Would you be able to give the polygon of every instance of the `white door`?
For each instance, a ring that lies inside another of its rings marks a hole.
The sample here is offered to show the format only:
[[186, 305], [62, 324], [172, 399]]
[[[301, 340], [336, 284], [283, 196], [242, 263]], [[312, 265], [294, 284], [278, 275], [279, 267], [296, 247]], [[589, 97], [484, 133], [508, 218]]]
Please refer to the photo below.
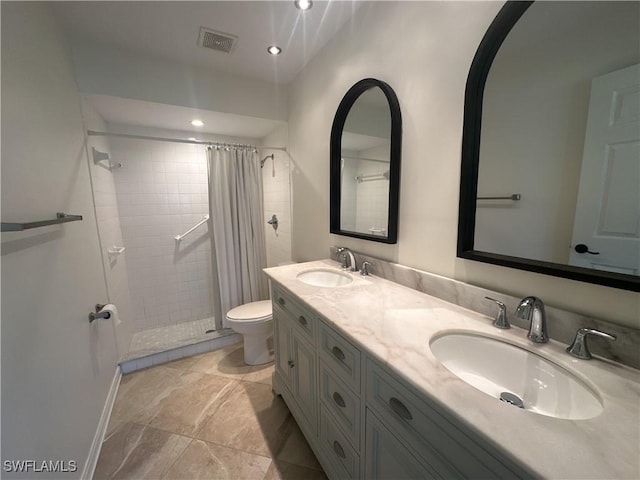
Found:
[[640, 275], [640, 65], [635, 65], [593, 79], [587, 124], [579, 189], [569, 264], [633, 275]]

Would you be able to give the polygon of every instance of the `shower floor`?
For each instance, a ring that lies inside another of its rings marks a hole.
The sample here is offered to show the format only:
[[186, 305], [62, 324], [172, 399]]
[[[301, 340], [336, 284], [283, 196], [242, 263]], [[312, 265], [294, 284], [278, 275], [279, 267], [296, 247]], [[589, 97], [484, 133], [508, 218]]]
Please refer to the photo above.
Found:
[[205, 333], [215, 329], [214, 317], [192, 321], [145, 330], [135, 333], [132, 338], [129, 351], [127, 358], [133, 358], [169, 350], [187, 345], [198, 343], [208, 339], [219, 337], [231, 332], [230, 329], [224, 329], [218, 332]]

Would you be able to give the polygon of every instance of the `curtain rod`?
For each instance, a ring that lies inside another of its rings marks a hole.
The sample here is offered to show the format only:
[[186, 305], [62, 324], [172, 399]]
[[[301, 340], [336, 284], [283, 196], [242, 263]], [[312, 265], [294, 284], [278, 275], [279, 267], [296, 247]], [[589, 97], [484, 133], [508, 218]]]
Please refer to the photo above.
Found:
[[221, 146], [252, 147], [260, 149], [266, 149], [286, 151], [286, 147], [259, 146], [244, 144], [238, 144], [215, 141], [205, 141], [182, 139], [164, 137], [160, 137], [140, 135], [135, 135], [110, 132], [100, 132], [91, 130], [87, 130], [87, 134], [90, 136], [110, 136], [133, 139], [137, 139], [168, 142], [189, 144], [210, 146], [217, 145]]

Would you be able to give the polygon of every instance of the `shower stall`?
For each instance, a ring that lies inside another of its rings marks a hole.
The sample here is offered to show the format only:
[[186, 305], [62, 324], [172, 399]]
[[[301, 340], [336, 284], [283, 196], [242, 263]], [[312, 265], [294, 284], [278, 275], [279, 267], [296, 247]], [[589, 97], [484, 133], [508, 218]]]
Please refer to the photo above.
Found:
[[[230, 149], [239, 148], [257, 149], [255, 138], [208, 136], [209, 140], [181, 139], [179, 133], [121, 126], [108, 129], [97, 121], [99, 129], [88, 128], [87, 142], [91, 166], [94, 197], [105, 266], [105, 275], [111, 303], [117, 303], [124, 323], [128, 323], [119, 342], [121, 360], [133, 359], [234, 334], [230, 329], [224, 328], [219, 308], [216, 316], [218, 283], [215, 256], [212, 252], [208, 164], [207, 147]], [[264, 223], [272, 216], [262, 212]], [[268, 147], [274, 150], [285, 150], [278, 147]], [[96, 126], [96, 122], [89, 122], [88, 126]], [[267, 156], [274, 160], [273, 153]]]

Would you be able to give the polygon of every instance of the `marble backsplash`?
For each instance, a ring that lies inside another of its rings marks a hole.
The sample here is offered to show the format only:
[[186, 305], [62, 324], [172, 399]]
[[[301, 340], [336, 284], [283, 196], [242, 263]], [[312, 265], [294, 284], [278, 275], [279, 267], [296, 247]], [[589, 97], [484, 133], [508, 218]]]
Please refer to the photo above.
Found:
[[[412, 289], [423, 292], [468, 309], [494, 318], [498, 307], [492, 302], [485, 299], [487, 295], [506, 304], [508, 320], [511, 324], [528, 330], [529, 326], [526, 322], [515, 317], [513, 313], [521, 299], [495, 291], [479, 287], [438, 275], [418, 270], [377, 258], [353, 252], [359, 266], [364, 261], [371, 262], [370, 273]], [[617, 341], [610, 341], [592, 336], [587, 340], [592, 354], [638, 369], [640, 365], [640, 330], [624, 326], [545, 305], [549, 335], [552, 339], [568, 345], [572, 342], [578, 328], [592, 328], [616, 335]], [[337, 251], [336, 247], [330, 247], [330, 258], [335, 259]]]

